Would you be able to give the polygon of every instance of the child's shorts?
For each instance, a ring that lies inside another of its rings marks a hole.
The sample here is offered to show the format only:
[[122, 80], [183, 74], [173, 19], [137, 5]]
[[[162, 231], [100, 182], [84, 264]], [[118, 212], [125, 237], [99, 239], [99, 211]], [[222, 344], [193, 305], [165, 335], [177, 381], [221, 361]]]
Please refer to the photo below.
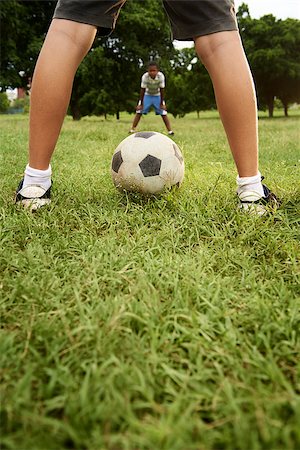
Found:
[[[174, 39], [181, 40], [192, 40], [196, 37], [210, 34], [222, 31], [228, 31], [237, 30], [237, 24], [234, 6], [234, 0], [163, 0], [164, 6], [170, 21]], [[97, 26], [101, 35], [108, 35], [114, 28], [121, 8], [126, 2], [126, 0], [58, 0], [57, 6], [54, 14], [54, 18], [65, 19]]]
[[167, 111], [163, 109], [160, 107], [161, 97], [160, 95], [152, 95], [146, 94], [144, 95], [143, 104], [143, 110], [136, 110], [136, 113], [141, 114], [147, 114], [152, 106], [154, 108], [156, 115], [160, 115], [162, 116], [167, 115]]

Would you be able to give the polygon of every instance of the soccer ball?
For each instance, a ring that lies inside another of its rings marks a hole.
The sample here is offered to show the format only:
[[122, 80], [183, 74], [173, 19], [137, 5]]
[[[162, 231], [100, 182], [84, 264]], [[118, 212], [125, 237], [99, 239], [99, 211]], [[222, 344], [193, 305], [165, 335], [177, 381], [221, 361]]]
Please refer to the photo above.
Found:
[[178, 146], [169, 138], [157, 132], [138, 132], [126, 138], [119, 144], [114, 153], [112, 158], [111, 169], [112, 178], [115, 185], [118, 189], [149, 194], [159, 194], [167, 188], [174, 186], [180, 186], [184, 176], [184, 162], [182, 154]]

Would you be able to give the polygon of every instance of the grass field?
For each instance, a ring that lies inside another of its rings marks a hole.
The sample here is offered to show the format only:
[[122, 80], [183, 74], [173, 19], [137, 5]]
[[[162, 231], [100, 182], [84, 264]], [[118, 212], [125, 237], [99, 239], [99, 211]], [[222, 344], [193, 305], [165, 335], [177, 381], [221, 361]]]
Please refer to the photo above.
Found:
[[[282, 206], [273, 216], [261, 218], [244, 215], [236, 210], [235, 170], [222, 128], [216, 114], [212, 112], [173, 120], [175, 139], [185, 156], [186, 174], [182, 188], [156, 199], [122, 195], [115, 190], [110, 177], [110, 161], [113, 150], [127, 134], [132, 117], [123, 115], [120, 121], [91, 118], [76, 122], [66, 120], [52, 163], [54, 173], [53, 201], [50, 207], [33, 215], [13, 205], [13, 194], [27, 162], [27, 116], [1, 116], [0, 205], [1, 217], [0, 292], [2, 313], [1, 356], [2, 362], [1, 438], [3, 449], [24, 450], [78, 449], [83, 450], [288, 450], [300, 448], [300, 265], [300, 191], [299, 112], [288, 118], [260, 119], [261, 169], [268, 184], [282, 200]], [[164, 132], [160, 119], [151, 114], [142, 121], [140, 128]]]

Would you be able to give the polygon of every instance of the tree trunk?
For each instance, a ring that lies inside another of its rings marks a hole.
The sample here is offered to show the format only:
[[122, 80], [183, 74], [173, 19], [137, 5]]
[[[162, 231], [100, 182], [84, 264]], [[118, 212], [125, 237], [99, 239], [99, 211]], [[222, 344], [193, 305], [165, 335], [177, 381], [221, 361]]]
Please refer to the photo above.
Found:
[[271, 118], [273, 117], [274, 107], [274, 97], [272, 98], [270, 98], [268, 102], [268, 106], [269, 116]]
[[79, 86], [78, 81], [75, 76], [73, 85], [72, 94], [70, 101], [69, 107], [73, 120], [80, 120], [82, 116], [80, 111], [79, 104], [79, 98], [80, 98], [78, 94]]
[[284, 111], [285, 117], [288, 117], [288, 104], [286, 103], [283, 104], [284, 108]]
[[81, 115], [79, 105], [76, 103], [74, 103], [70, 105], [70, 108], [73, 120], [80, 120], [82, 116]]
[[118, 111], [117, 110], [116, 115], [117, 120], [120, 120], [120, 111]]
[[197, 117], [199, 120], [200, 116], [200, 113], [197, 109]]

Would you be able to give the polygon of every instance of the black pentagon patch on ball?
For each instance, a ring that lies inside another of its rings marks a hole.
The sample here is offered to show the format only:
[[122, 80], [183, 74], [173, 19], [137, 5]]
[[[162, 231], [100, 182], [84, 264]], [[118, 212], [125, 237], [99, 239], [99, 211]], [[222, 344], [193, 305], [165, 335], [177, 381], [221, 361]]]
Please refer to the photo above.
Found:
[[120, 167], [123, 162], [123, 159], [121, 154], [121, 150], [120, 150], [113, 155], [112, 164], [112, 170], [117, 173], [118, 173]]
[[147, 139], [156, 134], [153, 132], [138, 132], [134, 134], [135, 139], [136, 138], [138, 137], [142, 138]]
[[144, 177], [148, 177], [155, 176], [159, 175], [161, 166], [161, 161], [160, 159], [150, 155], [147, 155], [139, 164], [139, 165], [144, 176]]
[[182, 165], [183, 162], [183, 158], [178, 152], [177, 146], [174, 144], [173, 143], [173, 147], [175, 152], [175, 156], [176, 156]]

